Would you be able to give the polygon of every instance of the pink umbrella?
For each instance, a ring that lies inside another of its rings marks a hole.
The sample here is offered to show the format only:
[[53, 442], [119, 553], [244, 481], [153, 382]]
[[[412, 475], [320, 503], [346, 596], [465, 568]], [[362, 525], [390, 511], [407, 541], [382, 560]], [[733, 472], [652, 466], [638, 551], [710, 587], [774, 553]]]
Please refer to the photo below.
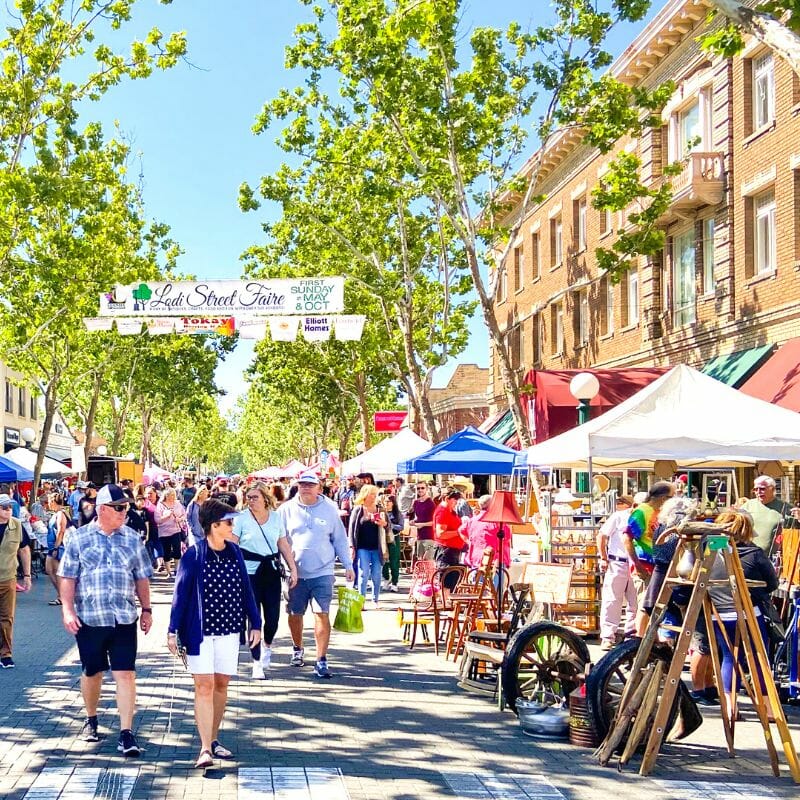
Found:
[[282, 468], [277, 469], [277, 476], [282, 477], [296, 477], [300, 474], [308, 469], [307, 465], [295, 459], [294, 459]]

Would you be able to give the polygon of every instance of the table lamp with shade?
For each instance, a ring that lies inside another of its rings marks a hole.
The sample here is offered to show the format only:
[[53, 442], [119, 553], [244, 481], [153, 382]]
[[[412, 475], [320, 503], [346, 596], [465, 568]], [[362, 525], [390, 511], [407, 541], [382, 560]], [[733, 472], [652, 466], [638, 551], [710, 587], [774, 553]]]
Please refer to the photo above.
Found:
[[525, 524], [519, 512], [514, 491], [498, 490], [493, 493], [489, 504], [485, 510], [482, 519], [486, 522], [499, 523], [498, 535], [499, 546], [498, 561], [499, 566], [498, 579], [498, 619], [502, 618], [504, 558], [504, 541], [506, 534], [505, 525], [520, 525]]

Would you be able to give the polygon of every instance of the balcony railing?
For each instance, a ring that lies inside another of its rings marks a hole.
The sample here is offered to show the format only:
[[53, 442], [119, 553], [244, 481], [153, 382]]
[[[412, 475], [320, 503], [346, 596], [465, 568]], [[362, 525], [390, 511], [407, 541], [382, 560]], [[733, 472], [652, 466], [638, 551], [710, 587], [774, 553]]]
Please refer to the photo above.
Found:
[[671, 179], [673, 195], [669, 216], [677, 212], [698, 208], [704, 205], [715, 205], [722, 201], [724, 184], [723, 165], [723, 154], [716, 152], [692, 152], [683, 160], [683, 170]]

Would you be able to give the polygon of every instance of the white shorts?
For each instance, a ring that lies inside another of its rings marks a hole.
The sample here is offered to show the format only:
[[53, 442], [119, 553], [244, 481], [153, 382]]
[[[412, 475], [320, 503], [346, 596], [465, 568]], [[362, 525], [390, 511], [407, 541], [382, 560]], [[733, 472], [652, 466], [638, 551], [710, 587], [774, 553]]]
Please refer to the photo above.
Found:
[[222, 636], [205, 636], [200, 645], [200, 651], [198, 655], [187, 655], [188, 670], [193, 674], [213, 674], [236, 675], [238, 670], [239, 640], [239, 633], [233, 633]]

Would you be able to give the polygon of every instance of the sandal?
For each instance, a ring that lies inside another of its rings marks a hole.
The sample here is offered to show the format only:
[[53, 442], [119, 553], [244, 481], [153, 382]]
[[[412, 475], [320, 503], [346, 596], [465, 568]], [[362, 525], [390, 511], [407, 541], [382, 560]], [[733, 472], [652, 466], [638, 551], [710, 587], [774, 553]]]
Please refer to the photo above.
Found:
[[50, 606], [60, 606], [62, 605], [62, 601], [58, 598], [55, 599], [48, 602], [49, 607]]
[[213, 740], [211, 747], [211, 751], [214, 757], [222, 759], [231, 759], [235, 756], [229, 749], [220, 744], [219, 740]]
[[213, 766], [213, 758], [211, 753], [207, 750], [202, 750], [195, 764], [195, 768], [207, 768]]

